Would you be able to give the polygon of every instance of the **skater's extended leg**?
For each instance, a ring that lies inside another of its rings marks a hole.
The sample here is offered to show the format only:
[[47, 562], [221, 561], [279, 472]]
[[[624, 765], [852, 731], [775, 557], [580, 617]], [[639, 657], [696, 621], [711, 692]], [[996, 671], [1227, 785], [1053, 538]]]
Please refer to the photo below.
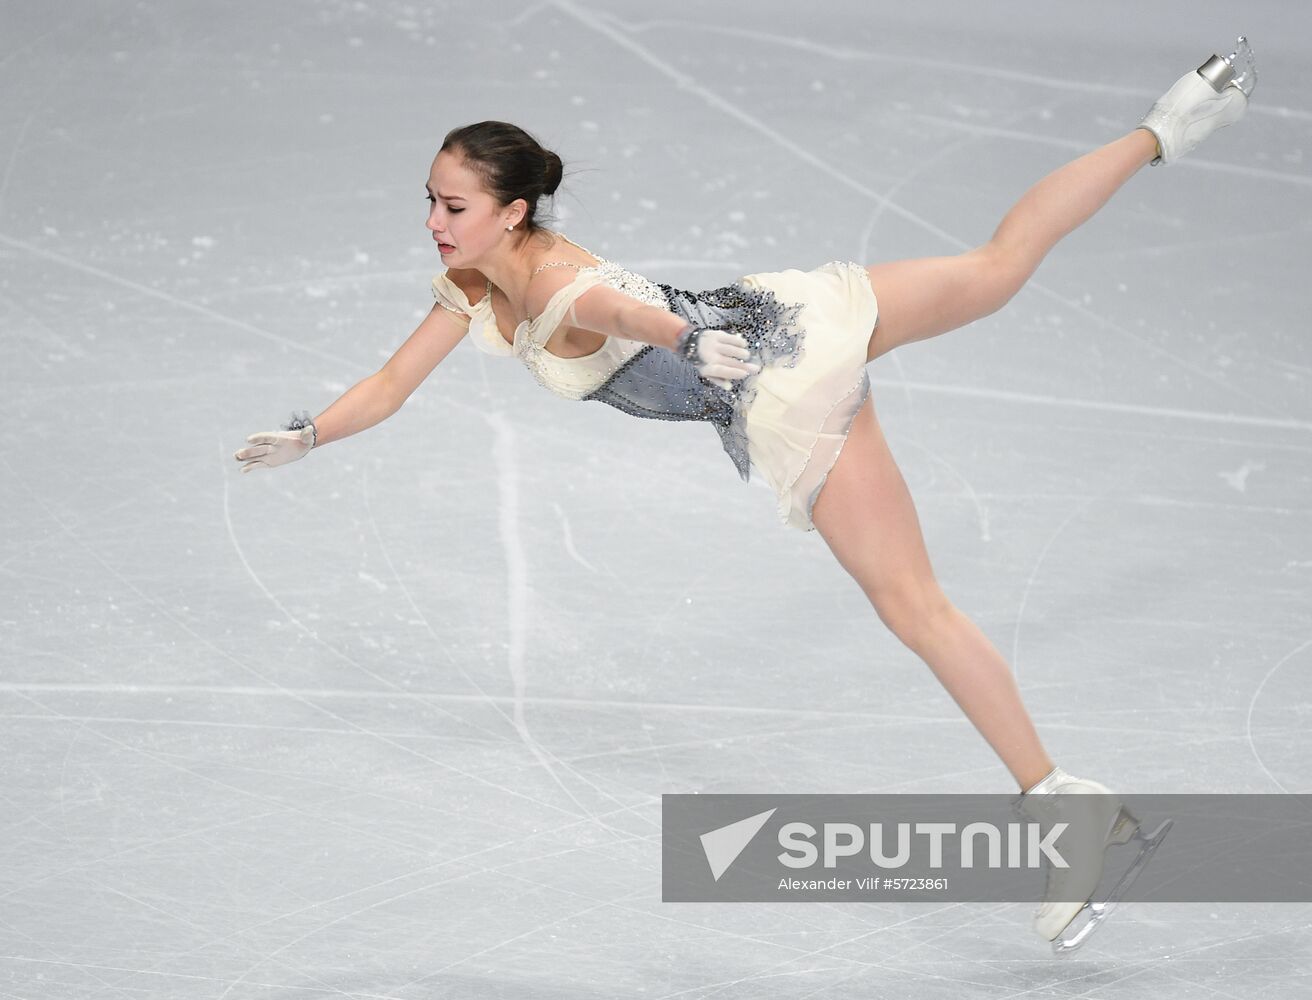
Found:
[[1158, 142], [1150, 131], [1141, 128], [1070, 162], [1040, 180], [1009, 210], [988, 243], [958, 255], [913, 259], [870, 265], [867, 269], [879, 306], [879, 316], [866, 354], [869, 361], [905, 343], [926, 339], [953, 330], [998, 310], [1016, 294], [1056, 243], [1092, 216], [1130, 177], [1155, 157]]
[[1041, 744], [1006, 661], [979, 628], [947, 599], [933, 574], [911, 496], [878, 425], [870, 398], [857, 415], [811, 513], [816, 527], [841, 564], [856, 581], [890, 630], [926, 663], [1015, 778], [1021, 791], [1031, 787], [1052, 770], [1053, 764]]

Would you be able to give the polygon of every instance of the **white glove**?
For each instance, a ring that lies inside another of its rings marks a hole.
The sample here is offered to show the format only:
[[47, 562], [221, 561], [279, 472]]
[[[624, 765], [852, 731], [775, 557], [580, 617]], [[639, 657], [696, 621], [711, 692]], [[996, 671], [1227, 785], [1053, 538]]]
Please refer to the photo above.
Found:
[[688, 324], [679, 335], [674, 352], [695, 364], [699, 375], [726, 390], [732, 388], [732, 383], [760, 371], [761, 365], [746, 360], [750, 355], [746, 339], [740, 335], [715, 328], [697, 329]]
[[[243, 474], [259, 467], [272, 467], [286, 464], [304, 457], [315, 446], [317, 433], [312, 422], [296, 429], [252, 434], [247, 437], [247, 442], [252, 446], [238, 451], [233, 455], [235, 459], [244, 463], [241, 468]], [[294, 418], [293, 424], [299, 422]]]

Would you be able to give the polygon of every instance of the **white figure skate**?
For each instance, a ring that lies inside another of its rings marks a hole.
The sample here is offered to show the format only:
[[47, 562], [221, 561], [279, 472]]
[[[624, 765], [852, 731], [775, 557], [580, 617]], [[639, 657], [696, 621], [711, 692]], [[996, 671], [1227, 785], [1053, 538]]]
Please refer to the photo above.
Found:
[[[1051, 943], [1054, 954], [1065, 955], [1080, 947], [1107, 916], [1144, 867], [1173, 824], [1168, 818], [1150, 834], [1142, 834], [1139, 822], [1103, 784], [1073, 777], [1058, 767], [1022, 796], [1016, 809], [1039, 824], [1044, 835], [1057, 821], [1071, 824], [1059, 837], [1059, 849], [1069, 868], [1048, 867], [1043, 902], [1034, 915], [1034, 930]], [[1107, 848], [1137, 840], [1138, 853], [1104, 898], [1093, 899], [1104, 872]]]
[[1159, 154], [1151, 163], [1172, 163], [1193, 149], [1213, 132], [1238, 120], [1244, 113], [1257, 78], [1254, 54], [1246, 38], [1240, 35], [1234, 50], [1226, 57], [1214, 55], [1196, 70], [1180, 78], [1153, 106], [1137, 127], [1149, 130], [1157, 138]]

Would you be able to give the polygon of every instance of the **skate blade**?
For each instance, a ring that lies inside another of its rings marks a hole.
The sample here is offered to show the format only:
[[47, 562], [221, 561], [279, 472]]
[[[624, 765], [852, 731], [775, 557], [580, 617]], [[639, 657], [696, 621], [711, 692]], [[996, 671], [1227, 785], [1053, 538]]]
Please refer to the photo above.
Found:
[[1240, 89], [1247, 97], [1251, 95], [1256, 85], [1257, 79], [1256, 58], [1246, 37], [1242, 35], [1238, 37], [1235, 49], [1225, 59], [1233, 69], [1235, 74], [1229, 85]]
[[1139, 852], [1104, 900], [1096, 902], [1086, 902], [1058, 936], [1051, 943], [1053, 954], [1060, 956], [1068, 956], [1082, 946], [1113, 910], [1151, 858], [1173, 825], [1173, 820], [1168, 818], [1149, 834], [1143, 834], [1137, 827], [1132, 836], [1122, 843], [1134, 840], [1142, 842]]
[[1084, 905], [1058, 937], [1051, 942], [1053, 953], [1059, 956], [1068, 956], [1080, 947], [1115, 907], [1115, 903], [1089, 902]]

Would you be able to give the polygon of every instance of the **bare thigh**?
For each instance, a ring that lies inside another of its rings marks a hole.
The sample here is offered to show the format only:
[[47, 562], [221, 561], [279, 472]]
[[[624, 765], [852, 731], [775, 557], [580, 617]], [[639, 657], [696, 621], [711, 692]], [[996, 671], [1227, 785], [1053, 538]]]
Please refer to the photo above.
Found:
[[913, 500], [880, 428], [873, 406], [873, 397], [868, 397], [856, 416], [838, 458], [829, 473], [811, 513], [814, 525], [844, 569], [852, 576], [871, 601], [882, 620], [901, 637], [949, 605], [934, 576]]
[[878, 303], [879, 315], [871, 335], [867, 353], [867, 363], [903, 344], [933, 337], [968, 324], [1001, 308], [1021, 288], [1032, 269], [1030, 262], [1003, 251], [991, 243], [956, 255], [899, 260], [867, 266], [868, 276]]

